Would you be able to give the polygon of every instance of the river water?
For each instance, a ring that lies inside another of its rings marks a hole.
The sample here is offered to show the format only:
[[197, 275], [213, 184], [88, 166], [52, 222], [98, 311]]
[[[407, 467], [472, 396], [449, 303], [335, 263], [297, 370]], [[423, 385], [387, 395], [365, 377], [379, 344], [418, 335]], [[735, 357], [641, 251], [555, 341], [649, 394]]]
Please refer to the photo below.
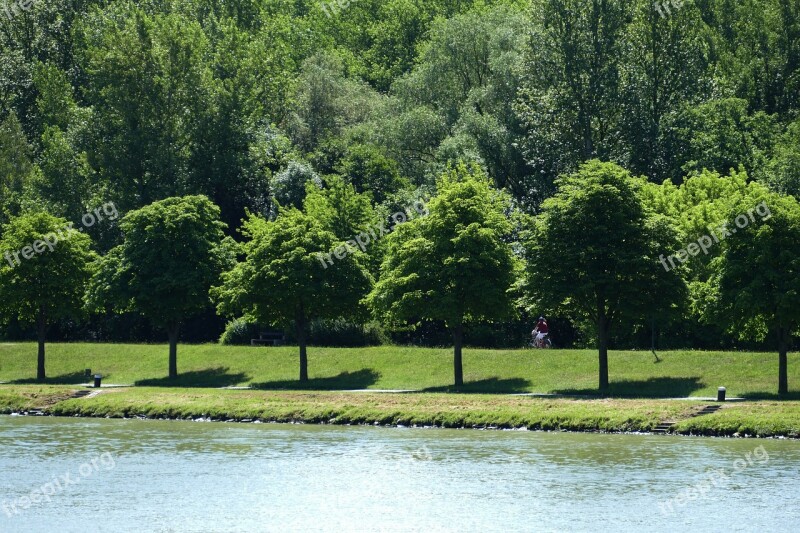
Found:
[[800, 519], [800, 442], [787, 440], [694, 438], [659, 436], [250, 424], [123, 420], [68, 419], [0, 416], [0, 531], [28, 532], [129, 531], [187, 532], [328, 531], [797, 531]]

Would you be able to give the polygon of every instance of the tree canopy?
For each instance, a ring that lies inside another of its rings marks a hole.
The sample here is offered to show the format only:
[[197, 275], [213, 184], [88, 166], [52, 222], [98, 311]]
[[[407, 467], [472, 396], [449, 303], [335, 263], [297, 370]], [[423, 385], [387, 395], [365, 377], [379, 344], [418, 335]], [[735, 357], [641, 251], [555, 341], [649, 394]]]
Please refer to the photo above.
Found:
[[464, 327], [467, 323], [507, 318], [514, 313], [512, 289], [518, 267], [518, 262], [507, 240], [513, 228], [508, 218], [509, 199], [506, 195], [492, 188], [486, 176], [477, 168], [461, 165], [444, 173], [438, 181], [438, 195], [427, 205], [430, 213], [398, 227], [388, 238], [389, 248], [381, 270], [380, 280], [368, 300], [374, 309], [393, 320], [416, 322], [422, 319], [443, 321], [452, 334], [454, 343], [454, 382], [457, 387], [463, 385], [462, 351]]
[[136, 311], [148, 318], [154, 324], [167, 330], [170, 345], [169, 364], [169, 378], [177, 378], [177, 345], [182, 322], [211, 305], [209, 291], [232, 261], [232, 244], [224, 239], [224, 225], [219, 219], [220, 209], [203, 196], [186, 196], [166, 199], [127, 213], [120, 223], [124, 241], [102, 258], [89, 290], [89, 302], [96, 309], [111, 304], [117, 312]]

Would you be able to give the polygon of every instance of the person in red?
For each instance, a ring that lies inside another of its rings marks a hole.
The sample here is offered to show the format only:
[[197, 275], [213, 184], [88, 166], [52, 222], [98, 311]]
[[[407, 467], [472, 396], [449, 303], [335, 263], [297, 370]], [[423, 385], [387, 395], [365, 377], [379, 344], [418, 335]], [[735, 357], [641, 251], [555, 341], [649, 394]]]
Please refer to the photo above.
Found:
[[542, 346], [545, 338], [549, 332], [549, 328], [546, 319], [543, 317], [539, 317], [538, 321], [536, 326], [532, 332], [532, 336], [534, 337], [534, 344], [537, 346]]

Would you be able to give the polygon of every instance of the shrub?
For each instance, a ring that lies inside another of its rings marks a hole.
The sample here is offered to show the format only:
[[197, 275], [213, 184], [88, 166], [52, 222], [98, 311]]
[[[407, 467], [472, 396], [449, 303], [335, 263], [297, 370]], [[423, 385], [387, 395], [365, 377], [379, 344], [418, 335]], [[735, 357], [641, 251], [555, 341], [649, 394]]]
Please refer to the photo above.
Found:
[[224, 345], [250, 345], [251, 340], [259, 337], [260, 329], [259, 325], [253, 321], [247, 318], [239, 318], [231, 321], [227, 324], [224, 332], [220, 338], [220, 343]]

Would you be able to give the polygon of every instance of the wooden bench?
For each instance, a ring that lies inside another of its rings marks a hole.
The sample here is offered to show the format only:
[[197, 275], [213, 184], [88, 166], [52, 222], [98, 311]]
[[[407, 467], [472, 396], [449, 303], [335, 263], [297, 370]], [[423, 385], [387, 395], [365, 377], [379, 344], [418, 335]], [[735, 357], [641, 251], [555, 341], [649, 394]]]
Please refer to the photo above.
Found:
[[265, 332], [261, 332], [258, 339], [251, 339], [251, 346], [283, 346], [285, 339], [283, 332], [270, 331]]

